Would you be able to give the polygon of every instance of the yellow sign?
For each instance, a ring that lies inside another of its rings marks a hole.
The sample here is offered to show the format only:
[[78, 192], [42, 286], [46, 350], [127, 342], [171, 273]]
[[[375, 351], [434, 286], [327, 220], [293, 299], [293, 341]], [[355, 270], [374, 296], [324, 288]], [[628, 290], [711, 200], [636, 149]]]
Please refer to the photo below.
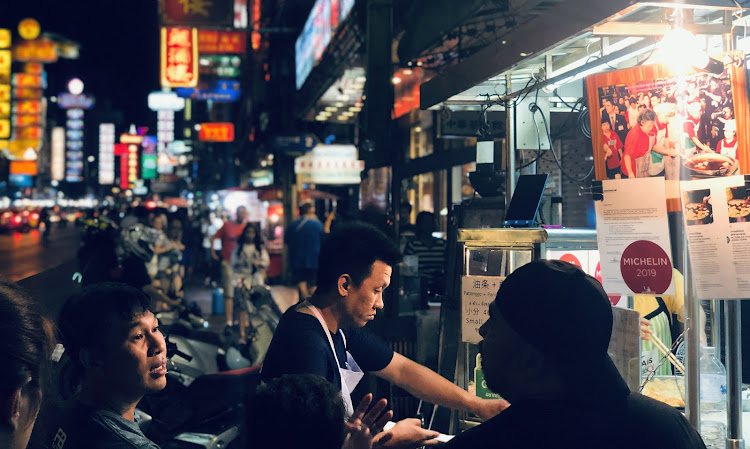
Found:
[[5, 85], [1, 84], [0, 85], [0, 102], [9, 102], [10, 100], [11, 86], [6, 84]]
[[10, 120], [8, 119], [0, 119], [0, 138], [2, 139], [6, 139], [10, 137], [10, 130], [11, 132], [10, 124]]
[[0, 150], [4, 150], [9, 148], [9, 140], [0, 139]]
[[0, 118], [5, 118], [10, 117], [11, 107], [11, 106], [10, 102], [0, 102]]
[[9, 151], [11, 159], [22, 160], [24, 154], [29, 147], [36, 150], [40, 148], [41, 140], [25, 139], [17, 139], [15, 140], [11, 140], [9, 146]]
[[0, 50], [0, 73], [6, 74], [10, 74], [11, 70], [12, 57], [11, 50]]
[[11, 33], [9, 29], [4, 29], [0, 28], [0, 48], [10, 48], [11, 44]]
[[27, 40], [31, 40], [35, 39], [39, 36], [40, 32], [40, 25], [35, 19], [31, 18], [26, 18], [21, 21], [18, 26], [18, 30], [19, 34], [23, 39]]

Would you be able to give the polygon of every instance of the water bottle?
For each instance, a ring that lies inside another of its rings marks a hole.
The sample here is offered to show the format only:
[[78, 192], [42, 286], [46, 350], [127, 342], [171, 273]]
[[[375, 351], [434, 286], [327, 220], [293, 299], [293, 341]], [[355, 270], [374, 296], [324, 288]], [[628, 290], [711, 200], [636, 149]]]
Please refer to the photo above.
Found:
[[[700, 404], [702, 417], [707, 413], [726, 412], [727, 406], [726, 369], [716, 356], [714, 347], [703, 346], [701, 350], [700, 367]], [[725, 423], [708, 418], [701, 420], [701, 435], [707, 448], [725, 448], [726, 428]]]

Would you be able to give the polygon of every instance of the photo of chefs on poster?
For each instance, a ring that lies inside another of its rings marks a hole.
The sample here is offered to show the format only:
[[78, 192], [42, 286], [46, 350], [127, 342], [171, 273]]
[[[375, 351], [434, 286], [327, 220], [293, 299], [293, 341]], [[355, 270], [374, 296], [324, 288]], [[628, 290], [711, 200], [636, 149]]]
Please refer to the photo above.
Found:
[[613, 179], [663, 177], [668, 181], [675, 181], [728, 176], [743, 173], [742, 167], [748, 164], [745, 143], [748, 118], [737, 114], [738, 110], [746, 115], [747, 103], [744, 74], [729, 63], [721, 74], [701, 72], [680, 76], [673, 76], [666, 67], [659, 65], [641, 67], [595, 75], [587, 78], [592, 131], [592, 139], [596, 167], [597, 179]]

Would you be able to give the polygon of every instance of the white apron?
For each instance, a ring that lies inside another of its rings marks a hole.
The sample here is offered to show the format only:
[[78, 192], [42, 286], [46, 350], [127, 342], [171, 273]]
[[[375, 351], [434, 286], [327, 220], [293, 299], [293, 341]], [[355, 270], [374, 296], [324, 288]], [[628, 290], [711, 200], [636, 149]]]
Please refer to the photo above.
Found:
[[[319, 310], [306, 299], [302, 305], [307, 307], [319, 321], [327, 337], [339, 371], [341, 379], [341, 392], [346, 411], [346, 419], [352, 416], [354, 411], [351, 397], [351, 393], [361, 380], [364, 374], [359, 367], [348, 351], [346, 351], [347, 360], [345, 364], [346, 368], [341, 368], [330, 332]], [[346, 349], [346, 339], [342, 331], [338, 330], [343, 340]]]

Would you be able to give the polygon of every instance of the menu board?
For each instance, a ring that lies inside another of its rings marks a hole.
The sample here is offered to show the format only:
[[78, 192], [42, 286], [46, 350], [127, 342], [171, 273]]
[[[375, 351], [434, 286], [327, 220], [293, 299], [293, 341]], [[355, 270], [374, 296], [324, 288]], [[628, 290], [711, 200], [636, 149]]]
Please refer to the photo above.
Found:
[[672, 279], [671, 245], [667, 215], [665, 184], [664, 178], [609, 179], [602, 181], [602, 199], [595, 202], [597, 226], [597, 240], [601, 261], [602, 284], [606, 292], [611, 295], [658, 294], [676, 294]]
[[696, 294], [699, 299], [739, 299], [750, 298], [750, 249], [750, 198], [746, 187], [750, 180], [750, 176], [733, 176], [680, 182], [684, 224]]
[[495, 298], [501, 284], [506, 277], [488, 276], [462, 276], [461, 281], [461, 337], [463, 342], [476, 344], [483, 340], [478, 329], [489, 319], [489, 305]]

